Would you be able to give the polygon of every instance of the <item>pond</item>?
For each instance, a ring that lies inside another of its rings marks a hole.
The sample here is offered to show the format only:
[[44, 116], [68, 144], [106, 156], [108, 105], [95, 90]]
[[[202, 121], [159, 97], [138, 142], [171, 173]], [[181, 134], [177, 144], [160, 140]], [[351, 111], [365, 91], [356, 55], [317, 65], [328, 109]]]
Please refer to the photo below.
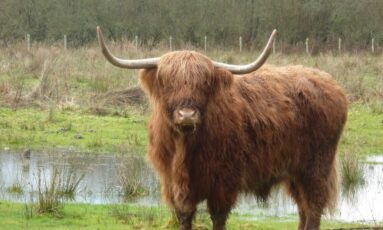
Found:
[[[60, 182], [64, 187], [79, 182], [68, 202], [83, 202], [97, 204], [103, 204], [127, 202], [132, 204], [156, 206], [161, 205], [158, 182], [153, 172], [147, 165], [144, 157], [131, 157], [122, 155], [106, 154], [79, 153], [64, 151], [31, 152], [30, 156], [20, 153], [3, 150], [0, 154], [0, 200], [8, 200], [22, 202], [36, 201], [38, 189], [47, 187], [51, 184], [53, 176], [56, 172], [61, 178]], [[351, 192], [341, 191], [337, 212], [331, 219], [347, 221], [362, 221], [366, 222], [377, 221], [383, 221], [383, 156], [375, 156], [369, 158], [361, 164], [362, 168], [363, 182]], [[267, 204], [261, 204], [252, 196], [241, 196], [234, 211], [240, 214], [246, 214], [246, 218], [252, 218], [256, 219], [273, 216], [290, 216], [297, 213], [295, 204], [280, 189], [275, 189]]]

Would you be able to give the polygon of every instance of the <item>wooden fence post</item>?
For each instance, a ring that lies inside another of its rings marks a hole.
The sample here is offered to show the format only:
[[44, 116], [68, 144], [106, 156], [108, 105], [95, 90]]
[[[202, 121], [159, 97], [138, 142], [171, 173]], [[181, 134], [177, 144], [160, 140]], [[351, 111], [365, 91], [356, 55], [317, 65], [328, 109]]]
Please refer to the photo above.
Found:
[[338, 40], [338, 52], [341, 53], [342, 47], [341, 48], [342, 44], [342, 40], [340, 37]]
[[64, 48], [66, 51], [67, 47], [67, 35], [64, 35], [64, 39], [63, 37], [64, 41]]
[[169, 47], [171, 51], [173, 50], [172, 43], [172, 36], [170, 36], [169, 39]]
[[26, 37], [27, 46], [27, 50], [30, 51], [30, 46], [31, 48], [30, 41], [30, 34], [27, 34]]
[[138, 51], [138, 37], [139, 36], [135, 35], [135, 43], [136, 51]]
[[374, 45], [375, 41], [374, 38], [372, 38], [371, 43], [371, 50], [373, 54], [375, 51], [375, 43]]
[[207, 49], [207, 37], [205, 34], [204, 41], [204, 50], [206, 53]]
[[242, 51], [242, 36], [240, 36], [239, 39], [239, 49], [241, 53]]
[[306, 38], [306, 43], [305, 41], [306, 47], [306, 53], [309, 54], [309, 38]]
[[275, 38], [273, 41], [273, 54], [275, 54]]

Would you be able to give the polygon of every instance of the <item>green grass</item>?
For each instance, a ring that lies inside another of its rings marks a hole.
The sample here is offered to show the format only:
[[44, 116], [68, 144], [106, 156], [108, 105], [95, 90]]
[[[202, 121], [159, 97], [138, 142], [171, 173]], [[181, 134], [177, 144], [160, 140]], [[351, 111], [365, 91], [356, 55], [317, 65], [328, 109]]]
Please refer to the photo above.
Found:
[[[0, 108], [0, 148], [22, 149], [29, 148], [37, 150], [47, 148], [74, 148], [80, 150], [98, 152], [118, 152], [130, 150], [132, 153], [142, 155], [146, 153], [147, 137], [147, 116], [135, 113], [129, 114], [124, 114], [125, 117], [117, 116], [97, 116], [84, 112], [65, 111], [28, 109], [19, 109], [15, 111], [8, 108]], [[378, 109], [376, 105], [360, 104], [355, 103], [350, 105], [348, 119], [340, 145], [340, 156], [347, 152], [352, 152], [358, 156], [363, 156], [377, 154], [383, 154], [383, 113]], [[75, 138], [78, 134], [81, 138]]]
[[[140, 207], [124, 205], [100, 205], [78, 204], [69, 204], [64, 207], [63, 214], [59, 219], [47, 214], [30, 216], [26, 218], [25, 213], [26, 211], [25, 204], [0, 201], [0, 220], [1, 222], [0, 229], [96, 229], [176, 229], [171, 222], [171, 214], [165, 207]], [[297, 225], [297, 217], [293, 216], [280, 218], [272, 217], [267, 217], [256, 220], [246, 216], [232, 214], [229, 219], [227, 224], [228, 229], [271, 229], [283, 229], [288, 230], [296, 229]], [[200, 211], [197, 215], [194, 225], [196, 229], [211, 229], [211, 224], [208, 216], [204, 211]], [[322, 228], [357, 227], [363, 224], [354, 224], [325, 220], [322, 223]]]
[[362, 162], [358, 159], [360, 158], [356, 156], [351, 152], [347, 152], [349, 153], [346, 153], [340, 157], [340, 169], [342, 177], [342, 192], [347, 195], [352, 195], [353, 193], [354, 195], [357, 190], [357, 188], [362, 187], [365, 183], [365, 175], [364, 175]]
[[[8, 108], [0, 108], [0, 148], [20, 149], [29, 148], [33, 149], [56, 148], [75, 148], [80, 150], [103, 151], [109, 151], [118, 152], [121, 150], [132, 149], [140, 154], [144, 154], [146, 147], [146, 124], [147, 117], [139, 115], [134, 115], [125, 117], [103, 116], [97, 116], [79, 112], [66, 111], [62, 112], [49, 110], [45, 111], [30, 109], [20, 109], [15, 111]], [[81, 138], [75, 136], [80, 134]]]
[[361, 156], [370, 155], [383, 154], [383, 113], [377, 112], [376, 113], [376, 109], [372, 109], [368, 104], [352, 104], [349, 109], [348, 114], [348, 119], [340, 144], [340, 154], [343, 154], [347, 152], [353, 152], [354, 155]]
[[[105, 100], [105, 92], [118, 91], [137, 85], [137, 71], [117, 68], [107, 62], [97, 47], [84, 48], [64, 51], [59, 48], [42, 44], [34, 47], [32, 52], [26, 52], [23, 43], [18, 47], [1, 47], [0, 63], [4, 63], [0, 69], [0, 149], [27, 149], [37, 150], [52, 148], [76, 149], [82, 151], [118, 153], [128, 151], [137, 155], [145, 155], [147, 142], [147, 115], [142, 115], [127, 108], [128, 104], [119, 105], [116, 99]], [[383, 116], [382, 91], [383, 87], [382, 74], [383, 63], [381, 55], [373, 56], [366, 53], [334, 55], [330, 54], [321, 54], [317, 56], [308, 56], [304, 54], [296, 54], [288, 55], [276, 53], [269, 58], [268, 63], [280, 66], [300, 64], [329, 72], [345, 90], [353, 103], [350, 107], [348, 121], [341, 142], [339, 150], [341, 156], [348, 154], [359, 157], [375, 154], [383, 154]], [[168, 222], [172, 215], [164, 208], [133, 207], [124, 205], [103, 205], [65, 204], [59, 218], [48, 214], [34, 215], [32, 206], [22, 204], [0, 201], [0, 229], [172, 229]], [[270, 217], [254, 220], [247, 216], [232, 214], [228, 222], [228, 229], [297, 229], [297, 216], [280, 218]], [[207, 55], [214, 60], [233, 63], [246, 63], [252, 61], [257, 54], [252, 51], [237, 52], [220, 48], [207, 51]], [[116, 55], [135, 58], [159, 56], [167, 52], [167, 49], [146, 49], [121, 51], [121, 44], [109, 45]], [[197, 217], [196, 229], [211, 229], [210, 219], [205, 213]], [[358, 226], [328, 221], [324, 221], [321, 228], [330, 228]], [[15, 110], [9, 108], [23, 108]], [[41, 109], [31, 109], [37, 107]]]
[[18, 182], [15, 183], [10, 186], [6, 188], [6, 192], [11, 193], [9, 194], [22, 195], [24, 192], [22, 185]]

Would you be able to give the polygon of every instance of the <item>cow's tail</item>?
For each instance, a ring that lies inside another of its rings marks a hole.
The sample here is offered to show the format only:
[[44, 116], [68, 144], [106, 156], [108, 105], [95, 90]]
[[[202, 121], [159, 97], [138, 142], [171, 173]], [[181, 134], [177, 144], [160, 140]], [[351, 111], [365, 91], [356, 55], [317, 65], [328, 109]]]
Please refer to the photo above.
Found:
[[338, 180], [337, 165], [335, 161], [332, 166], [328, 180], [327, 189], [328, 194], [329, 194], [327, 203], [326, 207], [326, 211], [331, 215], [334, 215], [336, 210], [339, 194], [339, 182]]

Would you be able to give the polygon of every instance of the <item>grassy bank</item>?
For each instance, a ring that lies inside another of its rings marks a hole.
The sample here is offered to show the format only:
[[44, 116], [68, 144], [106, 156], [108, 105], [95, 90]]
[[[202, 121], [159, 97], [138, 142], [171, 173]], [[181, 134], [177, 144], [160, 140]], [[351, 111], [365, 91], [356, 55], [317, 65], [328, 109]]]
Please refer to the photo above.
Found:
[[132, 150], [136, 154], [143, 154], [147, 143], [146, 124], [146, 116], [137, 114], [133, 115], [119, 116], [97, 116], [79, 112], [49, 110], [45, 111], [33, 109], [24, 109], [14, 110], [7, 108], [0, 108], [0, 145], [1, 149], [35, 149], [33, 150], [48, 148], [73, 148], [77, 150], [101, 152], [117, 152]]
[[[0, 229], [98, 229], [177, 229], [174, 224], [170, 212], [165, 208], [149, 208], [124, 205], [100, 205], [78, 204], [67, 204], [64, 209], [64, 215], [59, 218], [53, 217], [49, 215], [29, 215], [25, 204], [0, 201], [0, 216], [1, 224]], [[256, 220], [234, 214], [232, 214], [228, 221], [228, 229], [286, 229], [284, 230], [296, 229], [297, 225], [297, 216], [282, 218], [266, 217]], [[195, 223], [195, 229], [211, 229], [211, 224], [208, 216], [206, 212], [202, 211], [197, 216]], [[353, 227], [364, 226], [361, 224], [352, 224], [326, 220], [322, 222], [322, 228], [328, 228]]]
[[[147, 115], [143, 115], [136, 113], [126, 114], [123, 116], [98, 116], [79, 111], [75, 112], [49, 109], [48, 110], [30, 109], [23, 109], [13, 110], [9, 108], [0, 108], [0, 148], [18, 149], [22, 150], [28, 148], [36, 150], [47, 148], [72, 148], [82, 151], [107, 152], [122, 152], [131, 151], [135, 154], [141, 155], [145, 153], [147, 142]], [[383, 113], [366, 104], [351, 104], [349, 111], [349, 118], [340, 145], [340, 154], [348, 152], [358, 155], [383, 154]]]

